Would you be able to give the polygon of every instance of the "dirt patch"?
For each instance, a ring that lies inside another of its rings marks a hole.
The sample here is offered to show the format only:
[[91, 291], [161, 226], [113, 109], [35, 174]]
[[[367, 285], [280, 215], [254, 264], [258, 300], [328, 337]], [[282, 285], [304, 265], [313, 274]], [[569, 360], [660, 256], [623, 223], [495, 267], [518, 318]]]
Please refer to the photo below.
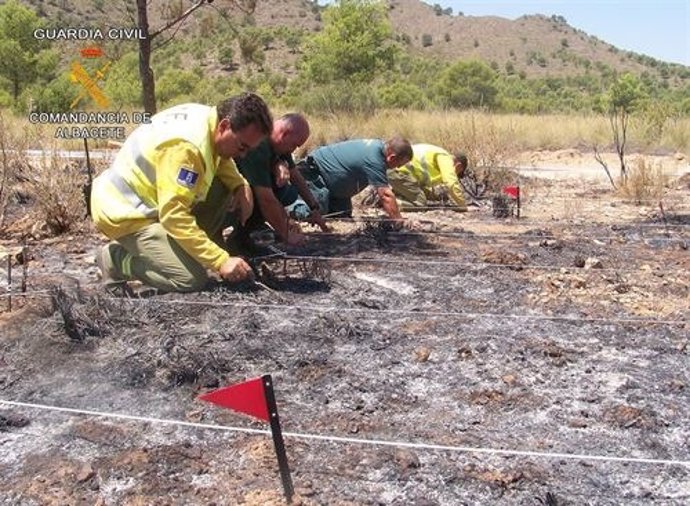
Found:
[[[211, 424], [263, 428], [262, 424], [196, 401], [199, 392], [266, 373], [273, 373], [284, 430], [291, 432], [441, 445], [687, 461], [690, 416], [688, 363], [690, 276], [687, 227], [670, 225], [670, 215], [684, 215], [680, 204], [662, 217], [655, 206], [632, 206], [605, 192], [570, 182], [533, 182], [528, 187], [524, 219], [494, 219], [487, 208], [461, 215], [437, 210], [423, 215], [435, 228], [416, 233], [397, 232], [364, 223], [336, 222], [337, 236], [316, 235], [302, 254], [338, 256], [339, 260], [267, 262], [272, 275], [264, 287], [216, 287], [203, 293], [129, 300], [108, 298], [97, 286], [90, 253], [103, 241], [93, 234], [78, 238], [79, 245], [30, 241], [29, 290], [53, 290], [31, 299], [16, 298], [14, 311], [0, 316], [0, 399]], [[280, 485], [270, 440], [265, 436], [3, 406], [0, 415], [0, 502], [11, 504], [281, 504]], [[285, 438], [299, 504], [685, 504], [690, 496], [690, 470], [685, 466], [498, 455]], [[582, 204], [567, 217], [555, 201], [574, 194]], [[669, 200], [687, 194], [674, 186]]]

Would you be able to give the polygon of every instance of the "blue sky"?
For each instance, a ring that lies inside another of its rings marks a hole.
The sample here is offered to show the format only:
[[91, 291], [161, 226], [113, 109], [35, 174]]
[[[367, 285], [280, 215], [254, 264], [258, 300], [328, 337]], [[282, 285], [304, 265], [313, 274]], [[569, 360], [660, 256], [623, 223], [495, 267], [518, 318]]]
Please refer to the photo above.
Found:
[[429, 4], [437, 3], [445, 8], [452, 7], [454, 16], [461, 11], [467, 16], [479, 16], [494, 15], [512, 19], [528, 14], [562, 15], [569, 24], [621, 49], [634, 51], [665, 61], [690, 65], [690, 0], [599, 0], [579, 0], [559, 1], [555, 0], [499, 1], [424, 0]]

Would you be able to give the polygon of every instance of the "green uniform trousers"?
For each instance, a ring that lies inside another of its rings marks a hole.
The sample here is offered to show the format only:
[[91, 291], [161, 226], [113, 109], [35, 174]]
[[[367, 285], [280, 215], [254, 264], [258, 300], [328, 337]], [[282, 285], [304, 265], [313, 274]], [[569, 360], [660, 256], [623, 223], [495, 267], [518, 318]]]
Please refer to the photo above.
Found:
[[[133, 233], [122, 237], [105, 246], [102, 255], [103, 270], [115, 281], [136, 279], [163, 292], [186, 292], [202, 290], [208, 281], [207, 269], [181, 248], [173, 238], [169, 236], [160, 223], [153, 223]], [[216, 177], [209, 190], [206, 200], [195, 205], [192, 211], [200, 228], [205, 231], [213, 241], [222, 246], [222, 238], [221, 234], [229, 202], [232, 196], [225, 185]]]
[[411, 174], [394, 169], [387, 170], [387, 177], [390, 185], [398, 201], [399, 207], [403, 210], [408, 210], [408, 208], [425, 207], [428, 205], [428, 199], [424, 191], [420, 186], [417, 180]]

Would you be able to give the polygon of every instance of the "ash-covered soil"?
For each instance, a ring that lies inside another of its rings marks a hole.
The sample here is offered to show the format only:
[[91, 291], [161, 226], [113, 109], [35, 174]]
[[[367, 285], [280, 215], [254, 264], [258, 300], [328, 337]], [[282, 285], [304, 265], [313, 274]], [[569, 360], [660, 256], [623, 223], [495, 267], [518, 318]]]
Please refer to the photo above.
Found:
[[[90, 258], [98, 240], [91, 236], [32, 248], [30, 290], [62, 286], [26, 302], [15, 297], [15, 311], [3, 314], [0, 347], [0, 399], [215, 425], [264, 429], [263, 424], [195, 400], [202, 391], [272, 373], [285, 432], [436, 445], [688, 462], [690, 458], [689, 285], [689, 232], [681, 212], [660, 217], [654, 209], [618, 204], [624, 210], [613, 220], [599, 220], [601, 213], [580, 221], [528, 213], [525, 220], [495, 220], [486, 209], [463, 215], [440, 211], [423, 213], [416, 232], [391, 232], [376, 223], [337, 222], [335, 235], [316, 235], [300, 255], [338, 257], [333, 260], [267, 259], [261, 285], [217, 286], [198, 294], [171, 294], [142, 299], [112, 298], [98, 288]], [[55, 504], [281, 504], [281, 489], [270, 436], [23, 408], [0, 404], [0, 501], [4, 504]], [[522, 456], [324, 441], [288, 436], [286, 442], [298, 503], [335, 505], [580, 504], [687, 504], [690, 500], [690, 468], [686, 465]]]

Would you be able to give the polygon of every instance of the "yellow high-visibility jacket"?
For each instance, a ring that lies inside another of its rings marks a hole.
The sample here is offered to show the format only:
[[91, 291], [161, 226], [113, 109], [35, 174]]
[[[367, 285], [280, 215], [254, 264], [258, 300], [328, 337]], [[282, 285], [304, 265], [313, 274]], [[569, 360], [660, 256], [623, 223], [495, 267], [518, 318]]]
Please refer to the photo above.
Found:
[[456, 205], [465, 206], [465, 201], [463, 191], [455, 171], [453, 156], [442, 148], [428, 144], [414, 144], [412, 147], [414, 156], [411, 162], [400, 168], [401, 172], [409, 174], [416, 179], [426, 194], [430, 196], [432, 187], [442, 184], [448, 188], [449, 196]]
[[153, 116], [150, 123], [140, 125], [126, 140], [111, 166], [94, 180], [91, 201], [93, 219], [98, 228], [110, 238], [115, 239], [132, 233], [154, 222], [160, 222], [170, 236], [188, 253], [205, 267], [217, 270], [229, 257], [228, 253], [213, 242], [203, 230], [199, 228], [191, 211], [194, 204], [204, 200], [215, 175], [233, 192], [241, 185], [247, 185], [232, 159], [222, 159], [216, 154], [214, 146], [214, 133], [217, 123], [217, 108], [194, 104], [184, 104], [163, 111]]

